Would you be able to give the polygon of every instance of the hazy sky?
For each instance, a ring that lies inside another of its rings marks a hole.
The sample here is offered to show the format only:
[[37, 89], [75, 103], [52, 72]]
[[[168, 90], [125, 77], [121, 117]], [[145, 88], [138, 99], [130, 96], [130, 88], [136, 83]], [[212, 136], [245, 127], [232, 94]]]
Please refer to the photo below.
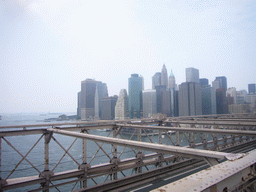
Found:
[[210, 83], [218, 76], [227, 76], [228, 87], [235, 87], [239, 90], [247, 88], [249, 83], [256, 83], [256, 0], [250, 0], [125, 0], [63, 0], [59, 1], [47, 0], [0, 0], [0, 113], [11, 112], [75, 112], [77, 107], [77, 94], [81, 88], [81, 81], [90, 78], [107, 83], [109, 95], [119, 94], [120, 89], [128, 87], [128, 79], [132, 73], [138, 73], [144, 77], [145, 89], [151, 88], [152, 81], [151, 79], [155, 72], [160, 72], [163, 64], [165, 63], [169, 75], [172, 69], [178, 85], [185, 81], [185, 68], [192, 67], [199, 69], [200, 78], [208, 78]]

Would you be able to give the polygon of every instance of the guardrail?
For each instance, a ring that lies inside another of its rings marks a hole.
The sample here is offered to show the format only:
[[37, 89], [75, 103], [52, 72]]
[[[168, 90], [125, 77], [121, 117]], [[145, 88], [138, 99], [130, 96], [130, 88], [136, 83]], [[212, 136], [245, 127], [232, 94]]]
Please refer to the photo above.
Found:
[[[191, 159], [196, 159], [203, 160], [211, 166], [218, 164], [221, 159], [235, 160], [244, 157], [243, 153], [236, 154], [219, 151], [241, 145], [255, 145], [255, 124], [241, 123], [234, 122], [221, 124], [216, 121], [211, 123], [203, 124], [196, 122], [185, 122], [153, 120], [148, 119], [145, 121], [109, 121], [87, 122], [29, 125], [12, 126], [0, 127], [3, 131], [0, 132], [0, 164], [1, 190], [5, 190], [27, 186], [26, 190], [37, 191], [48, 191], [54, 188], [60, 191], [64, 189], [70, 191], [82, 188], [95, 189], [106, 182], [122, 181], [126, 178], [130, 178], [129, 182], [135, 182], [135, 174], [152, 174], [152, 170], [161, 170], [165, 167], [171, 171], [175, 166], [179, 166]], [[24, 174], [15, 174], [15, 173], [24, 171]], [[68, 159], [68, 164], [64, 164], [66, 159]], [[129, 129], [129, 134], [127, 135], [126, 129]], [[151, 126], [156, 123], [159, 126]], [[13, 166], [9, 167], [8, 163]]]

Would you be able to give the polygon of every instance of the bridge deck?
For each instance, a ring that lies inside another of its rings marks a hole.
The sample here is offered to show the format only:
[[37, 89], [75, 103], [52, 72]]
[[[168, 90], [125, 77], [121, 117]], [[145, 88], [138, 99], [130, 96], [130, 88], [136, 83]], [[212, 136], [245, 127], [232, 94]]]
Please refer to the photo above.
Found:
[[242, 188], [239, 186], [243, 186], [249, 182], [251, 183], [256, 181], [256, 172], [255, 168], [256, 160], [256, 150], [247, 153], [243, 158], [238, 159], [234, 161], [227, 161], [203, 170], [187, 177], [181, 179], [172, 183], [165, 185], [154, 190], [151, 192], [168, 191], [184, 191], [188, 192], [201, 191], [242, 191]]

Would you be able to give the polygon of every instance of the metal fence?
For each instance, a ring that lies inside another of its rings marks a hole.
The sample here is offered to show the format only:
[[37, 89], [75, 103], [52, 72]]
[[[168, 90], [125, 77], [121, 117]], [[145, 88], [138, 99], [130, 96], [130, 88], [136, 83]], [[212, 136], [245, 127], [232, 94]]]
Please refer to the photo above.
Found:
[[249, 150], [255, 148], [256, 125], [253, 117], [233, 118], [229, 116], [220, 118], [204, 117], [172, 118], [161, 120], [152, 119], [132, 121], [103, 121], [56, 124], [25, 125], [0, 127], [0, 166], [1, 190], [23, 189], [31, 191], [72, 191], [81, 189], [94, 190], [101, 190], [113, 187], [127, 188], [131, 184], [135, 186], [137, 181], [148, 182], [153, 175], [163, 176], [178, 169], [192, 165], [204, 162], [211, 166], [218, 164], [221, 160], [235, 160], [244, 156], [238, 149], [245, 148]]

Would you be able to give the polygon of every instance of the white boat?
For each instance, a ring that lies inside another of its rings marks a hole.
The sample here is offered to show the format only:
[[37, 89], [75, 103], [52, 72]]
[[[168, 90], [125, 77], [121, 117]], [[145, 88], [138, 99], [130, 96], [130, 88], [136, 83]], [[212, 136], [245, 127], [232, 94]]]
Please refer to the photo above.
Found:
[[105, 132], [111, 131], [111, 129], [105, 129], [107, 128], [103, 129], [97, 129], [98, 131]]
[[176, 133], [176, 131], [167, 131], [169, 132], [167, 133], [171, 135]]

